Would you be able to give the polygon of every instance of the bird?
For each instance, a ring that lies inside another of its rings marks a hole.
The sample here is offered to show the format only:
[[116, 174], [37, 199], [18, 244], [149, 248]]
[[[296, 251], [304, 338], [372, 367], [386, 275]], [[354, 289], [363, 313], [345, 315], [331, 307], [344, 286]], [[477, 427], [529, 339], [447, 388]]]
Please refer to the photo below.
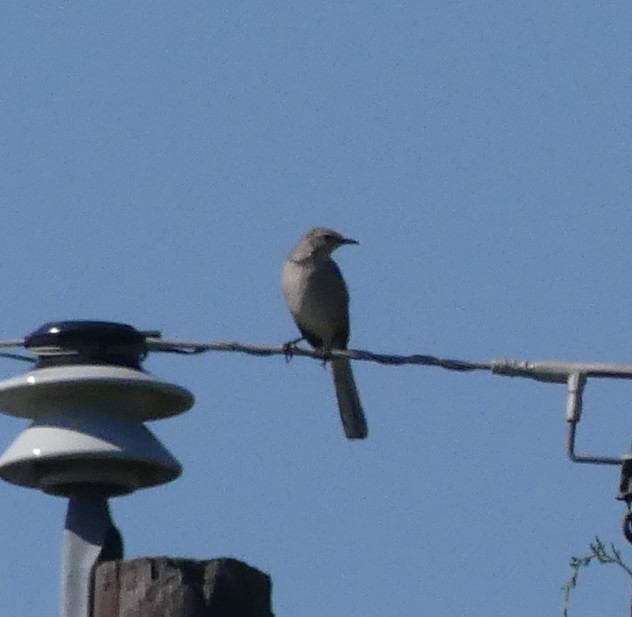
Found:
[[[338, 266], [330, 255], [342, 245], [358, 245], [358, 241], [345, 237], [332, 229], [317, 227], [304, 234], [284, 263], [282, 275], [282, 287], [287, 307], [303, 337], [291, 342], [293, 344], [304, 339], [315, 349], [321, 352], [327, 361], [327, 353], [334, 349], [346, 350], [349, 338], [349, 295], [345, 281]], [[349, 359], [344, 358], [329, 358], [342, 425], [347, 439], [365, 439], [368, 434], [367, 423]]]

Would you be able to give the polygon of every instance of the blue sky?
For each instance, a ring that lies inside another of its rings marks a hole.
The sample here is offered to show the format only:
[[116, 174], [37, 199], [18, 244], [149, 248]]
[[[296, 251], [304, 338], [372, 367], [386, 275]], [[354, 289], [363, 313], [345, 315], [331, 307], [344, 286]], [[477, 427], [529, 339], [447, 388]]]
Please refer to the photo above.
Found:
[[[160, 329], [166, 338], [278, 345], [296, 335], [280, 292], [280, 264], [302, 233], [315, 225], [327, 225], [361, 242], [336, 254], [351, 291], [351, 346], [389, 353], [421, 353], [468, 359], [514, 358], [630, 362], [632, 189], [632, 9], [627, 2], [331, 2], [311, 3], [251, 2], [60, 2], [5, 3], [0, 10], [0, 186], [4, 263], [1, 338], [17, 338], [54, 319], [88, 318], [127, 322], [141, 329]], [[329, 377], [315, 361], [213, 354], [197, 357], [151, 356], [146, 369], [193, 390], [197, 402], [191, 413], [150, 426], [184, 465], [184, 475], [172, 484], [113, 501], [113, 514], [125, 537], [128, 556], [237, 557], [272, 574], [277, 616], [550, 615], [558, 612], [570, 554], [583, 554], [595, 535], [617, 543], [632, 562], [618, 528], [624, 507], [615, 500], [618, 470], [575, 465], [564, 459], [565, 387], [487, 375], [358, 363], [354, 367], [371, 429], [367, 442], [347, 443], [342, 436]], [[58, 605], [63, 500], [4, 484], [0, 489], [2, 606], [7, 615], [48, 614]], [[618, 456], [629, 448], [629, 384], [590, 381], [579, 441], [581, 450]], [[624, 614], [630, 585], [621, 572], [603, 567], [585, 572], [573, 596], [572, 615]], [[7, 447], [26, 423], [0, 416], [1, 447]], [[5, 359], [0, 364], [2, 378], [18, 374], [25, 366]]]

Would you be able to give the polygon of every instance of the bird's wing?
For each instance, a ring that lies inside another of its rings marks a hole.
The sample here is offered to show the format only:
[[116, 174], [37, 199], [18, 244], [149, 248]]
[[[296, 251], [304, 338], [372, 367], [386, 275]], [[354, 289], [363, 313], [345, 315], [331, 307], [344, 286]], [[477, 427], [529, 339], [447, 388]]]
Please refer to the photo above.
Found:
[[346, 284], [338, 266], [331, 258], [314, 274], [321, 279], [316, 287], [321, 290], [328, 290], [327, 297], [323, 299], [322, 305], [326, 308], [327, 318], [332, 334], [331, 341], [326, 342], [331, 348], [346, 348], [349, 337], [349, 296]]

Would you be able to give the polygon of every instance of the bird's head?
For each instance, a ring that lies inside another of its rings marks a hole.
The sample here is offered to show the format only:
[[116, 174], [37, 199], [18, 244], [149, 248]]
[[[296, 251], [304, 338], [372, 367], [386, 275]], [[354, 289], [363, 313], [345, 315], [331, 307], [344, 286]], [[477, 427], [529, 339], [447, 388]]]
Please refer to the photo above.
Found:
[[314, 257], [329, 256], [334, 250], [343, 245], [358, 244], [357, 241], [343, 236], [337, 232], [331, 229], [321, 227], [312, 229], [305, 234], [301, 240], [297, 248], [302, 248], [310, 256]]

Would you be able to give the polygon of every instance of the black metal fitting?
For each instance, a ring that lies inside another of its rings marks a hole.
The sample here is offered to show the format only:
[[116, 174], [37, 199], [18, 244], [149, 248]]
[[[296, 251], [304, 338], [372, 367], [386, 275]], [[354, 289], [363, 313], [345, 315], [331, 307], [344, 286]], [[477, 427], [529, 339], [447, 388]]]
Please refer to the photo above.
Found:
[[55, 366], [88, 364], [122, 366], [142, 370], [141, 364], [147, 353], [145, 335], [129, 325], [102, 321], [60, 321], [45, 324], [26, 337], [24, 347], [38, 356], [35, 369]]
[[624, 517], [622, 523], [622, 531], [628, 542], [632, 544], [632, 455], [628, 455], [622, 458], [621, 467], [621, 472], [619, 490], [617, 497], [618, 500], [625, 501], [629, 510]]

